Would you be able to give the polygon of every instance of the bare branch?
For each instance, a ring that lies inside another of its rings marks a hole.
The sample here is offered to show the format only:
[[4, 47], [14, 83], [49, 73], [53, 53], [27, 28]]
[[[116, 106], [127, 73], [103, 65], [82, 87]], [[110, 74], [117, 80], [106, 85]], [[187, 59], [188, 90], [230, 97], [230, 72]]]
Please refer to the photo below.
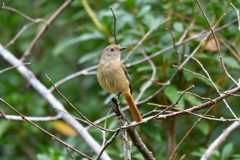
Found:
[[31, 52], [35, 46], [38, 41], [50, 25], [67, 7], [75, 0], [68, 0], [62, 4], [63, 5], [59, 7], [54, 13], [47, 21], [46, 23], [37, 34], [31, 43], [28, 48], [24, 53], [21, 59], [20, 59], [22, 62], [26, 60], [26, 59], [31, 53]]
[[16, 68], [23, 65], [32, 65], [32, 60], [31, 62], [25, 63], [20, 64], [15, 66], [9, 67], [0, 71], [0, 75], [1, 74], [6, 71]]
[[6, 6], [2, 6], [3, 9], [9, 10], [19, 14], [23, 17], [32, 22], [33, 23], [44, 22], [45, 20], [41, 18], [35, 19], [30, 17], [18, 10], [14, 8]]
[[[186, 138], [192, 131], [203, 118], [199, 118], [198, 120], [193, 126], [182, 139], [178, 144], [176, 148], [174, 150], [169, 159], [170, 160], [171, 160], [178, 149], [183, 142]], [[216, 106], [216, 102], [214, 105], [207, 110], [207, 112], [204, 112], [206, 113], [202, 116], [206, 116], [213, 108], [214, 107]]]
[[[150, 59], [147, 61], [149, 62], [151, 66], [153, 71], [152, 72], [151, 80], [146, 84], [139, 94], [135, 101], [136, 104], [142, 96], [143, 94], [146, 90], [152, 83], [153, 82], [150, 82], [153, 81], [156, 75], [156, 68], [152, 60]], [[146, 57], [148, 57], [148, 55], [142, 50], [139, 51]]]
[[[77, 72], [70, 75], [66, 77], [61, 80], [60, 80], [54, 84], [56, 88], [57, 87], [58, 87], [64, 83], [72, 79], [78, 77], [76, 76], [85, 75], [92, 75], [97, 73], [93, 71], [91, 72], [89, 71], [96, 69], [97, 69], [97, 65], [93, 65], [95, 66], [92, 66], [83, 70]], [[54, 88], [53, 85], [49, 90], [51, 93], [54, 89]]]
[[135, 121], [131, 123], [130, 122], [129, 120], [125, 115], [118, 104], [118, 101], [117, 97], [113, 97], [111, 100], [111, 104], [115, 107], [113, 108], [119, 108], [118, 110], [119, 112], [115, 114], [120, 115], [118, 119], [121, 126], [121, 129], [126, 129], [128, 134], [130, 137], [133, 143], [141, 153], [145, 159], [150, 160], [155, 160], [155, 157], [154, 159], [153, 155], [142, 141], [138, 134], [135, 130], [134, 128], [136, 124], [140, 124], [135, 122]]
[[113, 35], [115, 39], [115, 43], [118, 44], [118, 42], [116, 36], [116, 23], [117, 17], [115, 15], [113, 10], [111, 6], [109, 6], [109, 7], [112, 12], [114, 19], [114, 28]]
[[120, 130], [117, 130], [114, 134], [106, 143], [102, 148], [102, 149], [98, 156], [97, 156], [96, 160], [99, 160], [100, 157], [104, 151], [107, 147], [109, 145], [113, 142], [117, 135], [119, 134]]
[[202, 154], [201, 160], [208, 160], [209, 158], [213, 153], [219, 146], [220, 145], [222, 144], [230, 133], [240, 126], [240, 123], [236, 122], [235, 122], [230, 125], [230, 126], [223, 130], [222, 134], [210, 145], [203, 155]]
[[240, 19], [239, 14], [239, 10], [237, 10], [235, 6], [231, 3], [229, 4], [236, 10], [238, 19], [239, 26], [238, 29], [240, 32], [240, 21], [239, 23]]
[[123, 63], [127, 61], [127, 60], [131, 55], [142, 43], [153, 31], [163, 24], [169, 20], [171, 19], [169, 18], [166, 19], [157, 25], [147, 32], [144, 36], [138, 43], [128, 54], [123, 61]]
[[4, 2], [1, 0], [1, 4], [0, 9], [1, 11], [1, 9], [4, 5]]
[[179, 54], [179, 53], [176, 47], [175, 42], [175, 37], [172, 33], [168, 28], [164, 29], [166, 30], [171, 34], [173, 41], [173, 45], [175, 49], [177, 58], [177, 64], [180, 65]]
[[[46, 121], [54, 121], [59, 119], [61, 119], [61, 115], [60, 114], [58, 114], [56, 116], [46, 116], [46, 117], [28, 117], [28, 116], [25, 116], [25, 118], [27, 118], [29, 120], [33, 122], [46, 122]], [[23, 120], [21, 116], [16, 116], [16, 115], [4, 115], [6, 120], [7, 119], [7, 120], [14, 120], [14, 121], [24, 121], [24, 119]], [[3, 115], [1, 116], [1, 113], [0, 113], [0, 117], [3, 117]], [[2, 111], [0, 110], [0, 112]]]

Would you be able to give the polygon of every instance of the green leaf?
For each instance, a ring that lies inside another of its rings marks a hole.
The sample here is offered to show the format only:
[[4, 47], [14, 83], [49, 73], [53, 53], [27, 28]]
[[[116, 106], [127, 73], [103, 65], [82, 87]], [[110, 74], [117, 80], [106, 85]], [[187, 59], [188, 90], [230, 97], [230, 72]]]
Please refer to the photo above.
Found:
[[57, 55], [66, 51], [67, 49], [67, 47], [69, 47], [74, 44], [78, 43], [82, 41], [86, 41], [96, 39], [104, 39], [104, 35], [98, 31], [97, 32], [96, 30], [91, 33], [86, 33], [81, 35], [81, 36], [75, 38], [69, 39], [71, 40], [66, 40], [60, 43], [54, 48], [53, 53], [55, 55]]
[[206, 121], [201, 121], [197, 126], [198, 129], [205, 135], [207, 135], [209, 131], [209, 123]]
[[50, 160], [51, 159], [48, 155], [44, 154], [37, 154], [37, 160]]
[[0, 124], [0, 129], [1, 127], [0, 132], [0, 138], [1, 138], [3, 134], [7, 131], [10, 126], [11, 122], [9, 121], [1, 121]]
[[144, 5], [138, 13], [138, 17], [137, 15], [138, 18], [141, 17], [147, 13], [151, 8], [151, 6], [149, 5], [145, 5], [145, 7]]
[[177, 32], [182, 33], [184, 29], [183, 30], [183, 26], [181, 22], [174, 22], [173, 25], [173, 27]]
[[194, 96], [189, 94], [186, 94], [183, 96], [184, 100], [188, 101], [189, 103], [195, 106], [202, 104], [200, 100], [198, 99], [196, 99], [198, 98]]
[[138, 67], [137, 70], [137, 72], [146, 71], [151, 71], [152, 69], [152, 67], [150, 66], [141, 66], [143, 67]]
[[150, 137], [156, 140], [156, 141], [160, 141], [161, 139], [159, 129], [157, 126], [152, 123], [150, 123], [142, 125], [142, 127], [146, 134]]
[[143, 83], [140, 88], [140, 93], [146, 85], [150, 82], [152, 85], [152, 82], [148, 81], [147, 81]]
[[221, 160], [228, 160], [226, 159], [230, 158], [231, 153], [233, 148], [233, 144], [231, 143], [227, 143], [229, 144], [225, 145], [222, 151], [221, 156]]
[[228, 56], [229, 57], [225, 57], [224, 55], [223, 60], [223, 62], [228, 66], [232, 68], [239, 69], [240, 69], [240, 65], [238, 61], [237, 60], [233, 58]]
[[88, 61], [97, 60], [96, 57], [100, 57], [101, 51], [100, 49], [97, 49], [92, 52], [90, 52], [82, 56], [78, 61], [79, 64], [81, 64]]
[[[180, 95], [180, 94], [177, 93], [178, 91], [176, 86], [174, 85], [170, 85], [168, 86], [164, 89], [165, 96], [166, 95], [168, 97], [172, 104], [173, 103], [174, 103], [179, 99]], [[181, 109], [184, 109], [184, 103], [182, 99], [181, 99], [177, 105], [176, 106]]]
[[[188, 80], [186, 81], [190, 81], [195, 78], [196, 78], [196, 75], [193, 75], [192, 73], [185, 71], [183, 71], [183, 73], [184, 77]], [[191, 71], [191, 68], [186, 66], [186, 67], [183, 68], [187, 69]]]

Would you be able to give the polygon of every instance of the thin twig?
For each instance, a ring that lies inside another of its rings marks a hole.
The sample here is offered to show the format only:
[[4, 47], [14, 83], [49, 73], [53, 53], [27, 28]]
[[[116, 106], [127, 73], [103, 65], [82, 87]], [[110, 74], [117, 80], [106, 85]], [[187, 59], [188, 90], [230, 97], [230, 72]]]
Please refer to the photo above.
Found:
[[[213, 101], [209, 98], [202, 97], [194, 93], [190, 92], [185, 92], [185, 94], [188, 94], [193, 95], [202, 100], [204, 100]], [[181, 94], [183, 92], [177, 92]]]
[[[62, 118], [60, 114], [55, 115], [57, 116], [53, 116], [39, 117], [31, 117], [25, 116], [26, 119], [27, 117], [27, 119], [32, 121], [33, 122], [44, 122], [55, 121]], [[22, 118], [22, 117], [14, 115], [6, 115], [3, 113], [4, 115], [3, 115], [1, 115], [1, 109], [0, 112], [0, 117], [3, 117], [3, 119], [5, 115], [5, 117], [5, 119], [9, 120], [18, 121], [24, 121]]]
[[34, 23], [42, 22], [46, 21], [44, 19], [40, 18], [35, 19], [30, 17], [29, 16], [14, 8], [6, 6], [2, 6], [3, 9], [6, 9], [12, 11], [21, 15], [21, 16]]
[[115, 15], [113, 10], [111, 6], [109, 6], [109, 7], [112, 12], [114, 19], [114, 28], [113, 33], [112, 33], [115, 39], [115, 42], [118, 46], [118, 42], [116, 36], [116, 23], [117, 17]]
[[[150, 80], [148, 83], [147, 81], [147, 83], [142, 89], [135, 101], [136, 104], [138, 101], [139, 101], [143, 94], [146, 90], [152, 83]], [[153, 81], [156, 75], [156, 68], [152, 60], [150, 58], [148, 61], [151, 66], [153, 71], [152, 72], [151, 80]], [[145, 56], [143, 57], [148, 57], [148, 55], [142, 50], [139, 51]]]
[[8, 120], [5, 114], [0, 107], [0, 117], [4, 118], [4, 119]]
[[[169, 159], [170, 160], [171, 160], [178, 149], [183, 142], [186, 138], [192, 131], [203, 118], [199, 118], [198, 120], [187, 133], [178, 144], [176, 148], [174, 150]], [[202, 116], [205, 117], [213, 108], [214, 107], [216, 106], [216, 102], [213, 106], [212, 104], [212, 108], [211, 106], [207, 111], [208, 112], [204, 112], [206, 113]]]
[[239, 26], [238, 29], [240, 32], [240, 21], [239, 23], [240, 19], [239, 14], [239, 10], [237, 10], [235, 6], [231, 3], [229, 4], [236, 10], [238, 19]]
[[171, 105], [167, 107], [163, 110], [161, 111], [157, 114], [152, 117], [150, 117], [152, 118], [148, 120], [154, 119], [169, 109], [169, 108], [174, 106], [177, 105], [184, 94], [186, 92], [192, 88], [196, 87], [193, 85], [191, 86], [182, 92], [182, 93], [179, 97], [176, 102]]
[[4, 72], [18, 67], [24, 65], [32, 65], [32, 60], [31, 62], [23, 63], [22, 64], [10, 67], [7, 68], [0, 71], [0, 74]]
[[[205, 116], [198, 114], [195, 113], [187, 110], [179, 109], [181, 108], [171, 107], [169, 106], [156, 104], [152, 103], [148, 103], [148, 105], [152, 105], [160, 107], [173, 109], [178, 111], [185, 112], [187, 113], [195, 116], [201, 118], [214, 121], [227, 122], [232, 122], [239, 121], [240, 119], [228, 119], [223, 117], [217, 118], [211, 118], [214, 116], [207, 115]], [[169, 113], [174, 114], [175, 114], [175, 115], [179, 113], [180, 112], [171, 112], [173, 111], [169, 112]], [[158, 112], [162, 112], [158, 110], [154, 110], [150, 112], [153, 112], [151, 113]], [[149, 113], [148, 111], [148, 113], [142, 116], [143, 117]]]
[[142, 141], [140, 137], [136, 131], [135, 130], [135, 126], [133, 126], [140, 123], [134, 122], [130, 123], [129, 119], [128, 119], [120, 108], [119, 103], [118, 105], [118, 100], [117, 96], [116, 96], [111, 99], [111, 105], [115, 106], [113, 107], [115, 108], [119, 108], [116, 110], [120, 111], [116, 114], [121, 115], [116, 119], [118, 119], [121, 126], [121, 130], [122, 130], [126, 129], [128, 134], [131, 139], [133, 143], [141, 153], [145, 159], [150, 160], [155, 160], [155, 158], [153, 156], [152, 152], [150, 152], [150, 151]]
[[176, 47], [175, 42], [175, 37], [172, 33], [168, 28], [164, 29], [169, 32], [171, 34], [173, 41], [173, 45], [175, 49], [177, 58], [177, 64], [180, 65], [179, 54], [179, 53]]
[[68, 153], [71, 159], [74, 160], [73, 156], [72, 155], [67, 146], [65, 146]]
[[[76, 76], [85, 75], [92, 75], [97, 73], [95, 72], [89, 72], [92, 70], [97, 69], [97, 65], [93, 65], [95, 66], [92, 66], [83, 70], [79, 71], [68, 76], [60, 80], [54, 84], [56, 88], [57, 87], [58, 87], [64, 83], [72, 79], [78, 77]], [[54, 88], [53, 85], [49, 90], [51, 93], [54, 89]]]
[[180, 68], [179, 66], [173, 65], [171, 66], [178, 68], [179, 70], [183, 70], [193, 74], [194, 75], [196, 75], [202, 77], [208, 81], [209, 81], [209, 79], [203, 75], [198, 73], [195, 73], [189, 70], [184, 68]]
[[153, 80], [150, 78], [143, 76], [142, 77], [151, 81], [157, 85], [164, 85], [162, 86], [167, 85], [171, 84], [169, 82], [165, 83], [163, 83], [157, 82]]
[[240, 126], [240, 123], [236, 122], [233, 123], [228, 127], [222, 131], [221, 135], [208, 147], [203, 155], [202, 154], [201, 160], [208, 160], [209, 158], [213, 153], [219, 146], [220, 145], [224, 142], [229, 134], [233, 131]]
[[1, 0], [1, 4], [0, 9], [1, 11], [1, 9], [4, 5], [4, 2]]
[[35, 23], [31, 22], [23, 26], [21, 30], [15, 35], [13, 39], [8, 42], [4, 47], [7, 48], [11, 45], [15, 43], [15, 42], [25, 30], [33, 24]]
[[238, 54], [231, 48], [223, 38], [220, 38], [220, 41], [224, 44], [222, 45], [226, 45], [224, 46], [228, 48], [228, 49], [239, 62], [240, 62], [240, 58]]
[[196, 16], [194, 16], [190, 24], [184, 31], [184, 32], [179, 40], [181, 42], [184, 40], [188, 32], [193, 26], [195, 22], [196, 18]]
[[68, 0], [62, 4], [63, 5], [59, 7], [54, 13], [47, 21], [46, 23], [37, 34], [27, 49], [24, 53], [20, 60], [22, 61], [22, 62], [26, 60], [26, 59], [31, 53], [31, 52], [40, 38], [41, 38], [44, 33], [53, 21], [68, 7], [74, 0]]
[[166, 19], [154, 27], [146, 33], [143, 37], [138, 43], [128, 54], [123, 61], [123, 64], [131, 55], [142, 43], [153, 31], [163, 24], [169, 20], [171, 19], [169, 18]]
[[[105, 131], [102, 131], [103, 135], [103, 141], [102, 146], [104, 146], [106, 141], [106, 138]], [[104, 125], [105, 130], [106, 129], [107, 121], [109, 119], [106, 119]], [[106, 114], [109, 115], [112, 110], [112, 108], [110, 108], [108, 113]]]
[[113, 142], [117, 135], [119, 134], [120, 130], [117, 130], [114, 134], [106, 143], [102, 148], [102, 149], [96, 159], [96, 160], [100, 160], [99, 159], [103, 152], [107, 147], [109, 145]]

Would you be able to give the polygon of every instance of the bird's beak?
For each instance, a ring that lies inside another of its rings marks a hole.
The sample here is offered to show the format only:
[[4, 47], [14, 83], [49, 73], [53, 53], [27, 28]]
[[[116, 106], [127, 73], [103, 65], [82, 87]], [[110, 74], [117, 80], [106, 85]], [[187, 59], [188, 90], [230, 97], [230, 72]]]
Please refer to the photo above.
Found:
[[127, 48], [125, 47], [121, 47], [120, 50], [121, 51]]

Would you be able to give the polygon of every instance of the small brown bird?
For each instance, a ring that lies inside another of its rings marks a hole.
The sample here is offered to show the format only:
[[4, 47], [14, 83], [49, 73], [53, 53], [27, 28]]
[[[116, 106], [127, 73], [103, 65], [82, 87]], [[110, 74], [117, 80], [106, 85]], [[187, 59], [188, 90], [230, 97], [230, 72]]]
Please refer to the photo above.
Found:
[[134, 101], [131, 94], [132, 94], [132, 87], [128, 73], [125, 67], [121, 62], [120, 60], [121, 56], [121, 51], [127, 48], [123, 47], [119, 46], [121, 45], [109, 45], [102, 52], [98, 66], [97, 73], [97, 78], [100, 85], [104, 90], [113, 94], [117, 94], [121, 93], [123, 95], [127, 102], [134, 120], [138, 122], [142, 121], [142, 118]]

